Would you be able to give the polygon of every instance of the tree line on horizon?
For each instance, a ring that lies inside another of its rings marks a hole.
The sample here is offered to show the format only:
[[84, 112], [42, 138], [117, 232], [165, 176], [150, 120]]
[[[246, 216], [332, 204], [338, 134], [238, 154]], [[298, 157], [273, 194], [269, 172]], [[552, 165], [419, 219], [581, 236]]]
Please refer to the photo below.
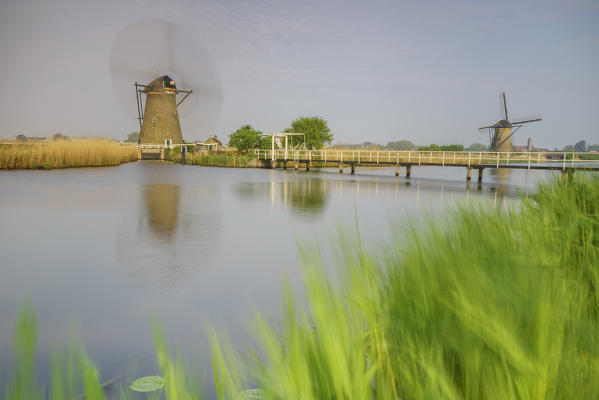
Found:
[[[462, 144], [450, 144], [440, 145], [436, 144], [422, 145], [415, 144], [409, 140], [396, 140], [383, 144], [367, 141], [357, 144], [335, 144], [328, 147], [335, 148], [371, 150], [407, 150], [430, 151], [489, 151], [489, 146], [482, 143], [473, 143], [467, 147]], [[306, 149], [320, 149], [332, 142], [333, 136], [326, 120], [320, 116], [305, 117], [301, 116], [291, 122], [290, 126], [282, 132], [287, 133], [304, 133]], [[272, 137], [264, 136], [262, 131], [256, 129], [249, 124], [245, 124], [229, 135], [229, 147], [236, 147], [240, 152], [258, 148], [265, 149], [272, 149]], [[561, 148], [555, 147], [552, 151], [577, 152], [599, 152], [599, 144], [588, 144], [585, 140], [581, 140], [572, 145], [567, 145]], [[57, 133], [48, 138], [28, 136], [20, 134], [15, 137], [16, 142], [36, 141], [49, 139], [56, 140], [69, 140], [71, 137]], [[304, 136], [290, 136], [290, 147], [303, 147], [304, 141]], [[128, 133], [125, 142], [137, 143], [139, 139], [139, 131]]]
[[474, 143], [467, 147], [462, 144], [447, 144], [441, 145], [437, 144], [421, 145], [415, 144], [409, 140], [400, 140], [396, 141], [390, 141], [385, 145], [368, 141], [358, 144], [341, 144], [330, 146], [334, 148], [344, 148], [370, 150], [407, 150], [430, 151], [487, 151], [490, 146], [480, 143]]

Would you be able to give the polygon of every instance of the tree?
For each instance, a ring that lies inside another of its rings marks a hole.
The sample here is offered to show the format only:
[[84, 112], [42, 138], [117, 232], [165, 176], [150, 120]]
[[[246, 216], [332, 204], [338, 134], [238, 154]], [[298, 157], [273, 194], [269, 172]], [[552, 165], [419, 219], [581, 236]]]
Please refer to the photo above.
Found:
[[[273, 137], [271, 136], [265, 136], [267, 137], [262, 137], [260, 143], [260, 149], [269, 150], [273, 149], [272, 148], [272, 143]], [[277, 149], [278, 148], [275, 141], [275, 149]]]
[[60, 133], [56, 133], [52, 138], [54, 140], [68, 140], [69, 138]]
[[599, 144], [592, 144], [594, 145], [589, 145], [588, 150], [591, 151], [599, 151]]
[[570, 152], [574, 151], [574, 147], [571, 145], [567, 145], [563, 147], [562, 151], [566, 152]]
[[417, 150], [420, 151], [440, 151], [441, 149], [441, 147], [439, 145], [435, 144], [431, 144], [428, 146], [419, 146]]
[[376, 143], [368, 141], [364, 142], [358, 147], [362, 149], [380, 150], [382, 146]]
[[[285, 132], [304, 133], [306, 146], [309, 149], [318, 149], [323, 148], [325, 143], [330, 143], [333, 138], [333, 134], [331, 133], [326, 120], [318, 116], [308, 117], [303, 117], [301, 116], [291, 122], [291, 127], [286, 129]], [[297, 136], [292, 136], [292, 142], [295, 145], [303, 144], [304, 138]]]
[[574, 145], [574, 148], [576, 152], [586, 152], [587, 150], [587, 144], [585, 140], [581, 140]]
[[254, 129], [249, 124], [242, 126], [236, 131], [229, 135], [229, 146], [235, 147], [240, 151], [246, 151], [255, 148], [260, 147], [261, 140], [261, 136], [262, 132]]
[[415, 148], [415, 146], [411, 141], [407, 140], [400, 140], [398, 141], [391, 141], [387, 143], [386, 148], [390, 150], [408, 150], [414, 148]]
[[127, 139], [126, 142], [134, 143], [138, 143], [139, 142], [140, 134], [139, 132], [132, 132], [127, 135]]
[[16, 136], [16, 141], [21, 142], [25, 142], [29, 139], [25, 136], [26, 135], [20, 134]]
[[464, 145], [462, 144], [447, 144], [449, 145], [444, 145], [440, 146], [442, 151], [464, 151]]
[[432, 144], [428, 146], [422, 146], [418, 147], [419, 152], [420, 151], [463, 151], [465, 147], [461, 144], [456, 144], [442, 145]]
[[473, 143], [465, 150], [470, 151], [476, 151], [480, 152], [483, 151], [487, 151], [489, 147], [488, 146], [481, 143]]

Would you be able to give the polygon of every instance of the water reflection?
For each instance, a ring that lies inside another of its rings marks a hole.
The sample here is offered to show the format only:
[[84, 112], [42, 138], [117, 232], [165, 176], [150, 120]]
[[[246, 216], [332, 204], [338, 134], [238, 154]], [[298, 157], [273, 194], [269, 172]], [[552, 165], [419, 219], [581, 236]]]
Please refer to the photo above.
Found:
[[316, 216], [323, 213], [326, 209], [328, 193], [327, 192], [327, 179], [311, 178], [310, 179], [294, 180], [285, 180], [282, 182], [269, 181], [271, 182], [241, 182], [235, 186], [235, 191], [239, 198], [245, 200], [269, 200], [271, 207], [274, 207], [280, 204], [289, 209], [296, 215], [307, 216]]
[[512, 171], [506, 168], [505, 169], [497, 168], [492, 168], [487, 170], [491, 178], [494, 185], [493, 189], [497, 194], [497, 192], [503, 195], [507, 193], [507, 188], [509, 184]]
[[176, 230], [179, 216], [180, 186], [171, 184], [145, 184], [143, 188], [147, 219], [150, 228], [156, 235], [171, 238]]
[[137, 212], [122, 219], [119, 231], [118, 252], [119, 265], [136, 281], [149, 283], [151, 287], [169, 290], [179, 288], [187, 284], [194, 273], [203, 267], [210, 265], [214, 258], [216, 243], [220, 242], [221, 226], [221, 210], [220, 187], [211, 185], [193, 186], [182, 182], [181, 173], [173, 168], [160, 168], [149, 163], [141, 173], [138, 197], [131, 197], [131, 201], [137, 203], [134, 207]]
[[291, 209], [299, 213], [310, 215], [321, 214], [326, 207], [327, 201], [327, 184], [326, 180], [320, 179], [310, 179], [302, 181], [286, 181], [281, 184], [281, 197], [283, 205], [291, 207]]
[[338, 177], [334, 178], [327, 173], [320, 175], [275, 175], [270, 182], [241, 182], [234, 186], [234, 191], [239, 198], [248, 201], [267, 202], [273, 208], [282, 207], [287, 209], [294, 215], [302, 217], [318, 216], [324, 213], [329, 202], [343, 201], [347, 198], [385, 200], [391, 199], [399, 201], [398, 205], [410, 203], [409, 207], [444, 206], [454, 204], [456, 200], [464, 200], [468, 205], [473, 194], [475, 200], [490, 199], [497, 205], [505, 206], [508, 198], [516, 198], [518, 191], [510, 182], [510, 175], [502, 172], [490, 178], [490, 183], [466, 182], [451, 182], [426, 179], [411, 179], [369, 176]]

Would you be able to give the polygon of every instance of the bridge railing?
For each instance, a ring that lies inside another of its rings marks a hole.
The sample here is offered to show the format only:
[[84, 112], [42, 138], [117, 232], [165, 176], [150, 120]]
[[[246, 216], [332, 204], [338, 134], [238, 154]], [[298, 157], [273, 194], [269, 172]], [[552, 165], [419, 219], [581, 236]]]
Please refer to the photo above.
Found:
[[290, 150], [278, 149], [274, 150], [266, 149], [258, 149], [254, 151], [260, 159], [271, 160], [282, 160], [303, 162], [346, 163], [389, 165], [406, 163], [414, 165], [430, 165], [453, 166], [457, 165], [470, 166], [476, 166], [481, 165], [498, 167], [508, 165], [545, 166], [549, 163], [554, 166], [560, 166], [564, 169], [569, 168], [574, 168], [582, 163], [588, 166], [599, 168], [599, 153], [559, 152], [481, 152], [455, 151], [387, 151], [323, 149], [319, 150]]

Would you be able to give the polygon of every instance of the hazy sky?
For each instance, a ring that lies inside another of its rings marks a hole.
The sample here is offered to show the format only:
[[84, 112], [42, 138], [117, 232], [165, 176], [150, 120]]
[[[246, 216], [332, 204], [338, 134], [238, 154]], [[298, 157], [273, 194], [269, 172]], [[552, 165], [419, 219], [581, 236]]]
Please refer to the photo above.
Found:
[[[543, 122], [528, 125], [515, 135], [515, 144], [524, 144], [529, 135], [537, 146], [558, 147], [583, 139], [599, 144], [599, 1], [590, 1], [367, 1], [162, 1], [0, 0], [0, 72], [3, 78], [0, 93], [0, 137], [13, 137], [18, 133], [42, 137], [58, 132], [71, 136], [98, 135], [120, 138], [137, 129], [136, 115], [125, 111], [114, 92], [109, 65], [113, 41], [126, 26], [142, 18], [161, 18], [175, 23], [195, 37], [208, 50], [221, 78], [224, 96], [222, 113], [214, 132], [223, 138], [246, 122], [265, 132], [281, 131], [298, 115], [319, 115], [328, 120], [337, 143], [372, 141], [380, 143], [407, 138], [419, 144], [487, 142], [487, 136], [478, 134], [477, 127], [493, 123], [499, 116], [498, 94], [505, 89], [511, 116], [543, 115]], [[185, 140], [204, 139], [208, 135], [183, 122]]]

